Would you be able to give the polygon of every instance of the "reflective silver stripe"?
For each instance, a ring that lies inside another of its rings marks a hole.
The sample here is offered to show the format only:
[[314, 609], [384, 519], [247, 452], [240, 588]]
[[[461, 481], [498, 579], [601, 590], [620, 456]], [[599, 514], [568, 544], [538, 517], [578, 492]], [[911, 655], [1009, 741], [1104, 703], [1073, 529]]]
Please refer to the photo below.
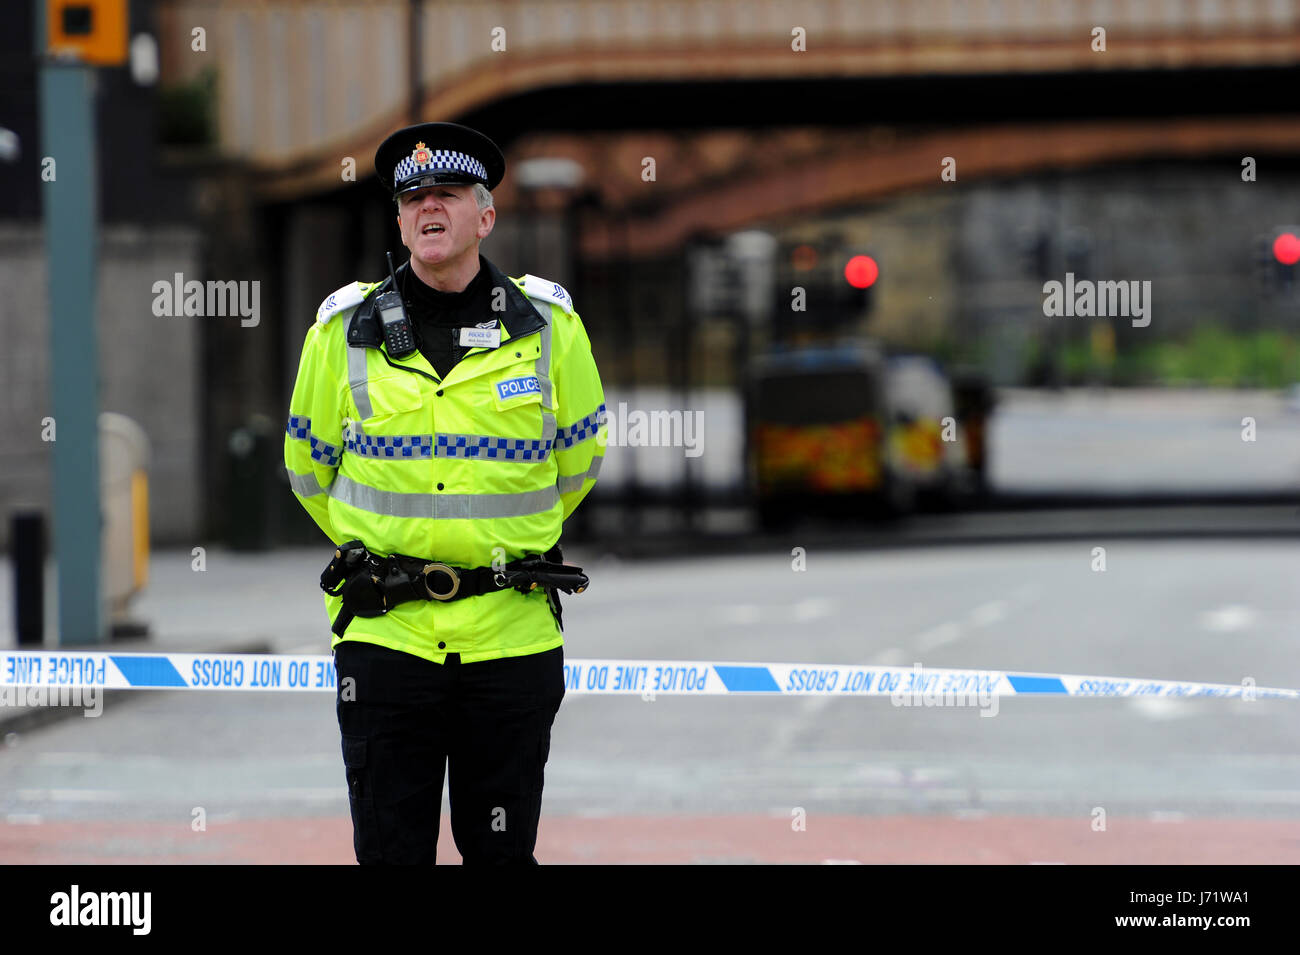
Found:
[[430, 494], [390, 492], [362, 484], [340, 473], [331, 486], [329, 493], [336, 500], [369, 512], [388, 516], [409, 518], [456, 519], [502, 518], [525, 516], [549, 510], [560, 499], [555, 485], [534, 491], [510, 494]]
[[359, 309], [354, 309], [348, 319], [345, 331], [343, 347], [346, 349], [349, 381], [354, 402], [360, 417], [366, 418], [374, 416], [368, 394], [367, 349], [351, 347], [348, 343], [352, 326], [356, 320]]
[[304, 497], [309, 497], [321, 494], [329, 494], [328, 488], [320, 485], [314, 474], [300, 474], [289, 471], [288, 475], [290, 486], [296, 493]]
[[542, 441], [544, 446], [548, 448], [552, 447], [557, 431], [557, 424], [553, 413], [552, 384], [549, 376], [551, 341], [551, 309], [549, 303], [542, 303], [535, 299], [529, 298], [545, 324], [540, 332], [540, 343], [539, 354], [535, 362], [535, 373], [539, 382], [543, 412], [543, 426]]
[[[535, 299], [529, 298], [544, 322], [544, 326], [540, 333], [540, 349], [538, 357], [535, 362], [535, 370], [541, 388], [542, 402], [543, 407], [547, 409], [553, 408], [552, 397], [552, 387], [549, 375], [550, 365], [551, 330], [551, 308], [549, 303], [544, 304]], [[544, 438], [553, 436], [544, 434]]]
[[557, 490], [562, 494], [580, 490], [586, 479], [596, 479], [604, 456], [600, 455], [593, 458], [591, 465], [587, 471], [582, 473], [568, 476], [561, 475], [557, 479]]

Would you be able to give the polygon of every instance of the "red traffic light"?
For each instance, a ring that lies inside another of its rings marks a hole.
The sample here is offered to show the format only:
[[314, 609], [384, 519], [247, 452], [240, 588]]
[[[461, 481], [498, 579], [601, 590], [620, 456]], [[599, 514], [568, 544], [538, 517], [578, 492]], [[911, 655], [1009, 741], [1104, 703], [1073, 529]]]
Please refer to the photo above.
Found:
[[845, 268], [844, 274], [849, 284], [858, 289], [865, 289], [871, 286], [876, 280], [879, 274], [878, 264], [871, 257], [864, 255], [856, 255], [849, 260]]
[[1276, 238], [1273, 243], [1273, 253], [1277, 260], [1284, 265], [1293, 265], [1300, 260], [1300, 238], [1291, 233], [1283, 233]]

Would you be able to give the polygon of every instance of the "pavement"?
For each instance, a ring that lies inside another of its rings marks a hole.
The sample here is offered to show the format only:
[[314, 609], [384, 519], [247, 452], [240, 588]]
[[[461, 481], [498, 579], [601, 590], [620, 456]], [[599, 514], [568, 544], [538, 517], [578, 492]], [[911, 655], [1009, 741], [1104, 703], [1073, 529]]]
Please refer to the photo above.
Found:
[[[544, 815], [534, 855], [542, 864], [814, 864], [1137, 865], [1153, 863], [1164, 865], [1293, 865], [1300, 861], [1300, 822], [1286, 823], [1212, 819], [1191, 821], [1126, 818], [1110, 820], [1106, 831], [1096, 831], [1075, 817], [969, 816], [958, 817], [898, 816], [878, 818], [849, 815], [814, 817], [806, 830], [792, 829], [789, 817], [718, 815], [569, 817]], [[210, 822], [201, 834], [173, 821], [118, 823], [91, 822], [0, 825], [0, 842], [6, 864], [134, 865], [138, 864], [353, 865], [351, 820], [338, 814], [305, 819]], [[438, 864], [460, 864], [462, 859], [448, 836], [440, 842]], [[440, 832], [450, 833], [450, 816], [442, 815]]]

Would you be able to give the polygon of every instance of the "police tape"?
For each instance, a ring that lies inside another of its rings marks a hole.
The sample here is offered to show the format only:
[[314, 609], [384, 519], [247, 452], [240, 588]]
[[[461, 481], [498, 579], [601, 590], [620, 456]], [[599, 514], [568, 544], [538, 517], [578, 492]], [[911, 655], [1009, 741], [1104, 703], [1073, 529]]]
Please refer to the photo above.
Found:
[[[1151, 679], [943, 668], [854, 665], [595, 659], [575, 659], [564, 662], [565, 692], [581, 694], [674, 695], [905, 696], [942, 702], [1017, 696], [1128, 697], [1220, 697], [1300, 699], [1300, 690], [1256, 687], [1250, 677], [1235, 685]], [[100, 688], [112, 690], [205, 690], [335, 692], [337, 678], [332, 656], [202, 653], [118, 653], [98, 651], [5, 651], [0, 651], [0, 687]]]

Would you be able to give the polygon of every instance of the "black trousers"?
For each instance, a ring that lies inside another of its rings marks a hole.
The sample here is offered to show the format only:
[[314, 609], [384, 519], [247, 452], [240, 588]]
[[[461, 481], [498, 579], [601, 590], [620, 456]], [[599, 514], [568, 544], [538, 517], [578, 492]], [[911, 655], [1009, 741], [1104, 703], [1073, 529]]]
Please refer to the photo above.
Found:
[[452, 836], [465, 864], [537, 864], [534, 854], [551, 726], [564, 694], [562, 646], [537, 654], [464, 664], [452, 653], [443, 665], [362, 641], [344, 641], [335, 648], [336, 702], [354, 831], [354, 849], [359, 864], [433, 864], [436, 860], [444, 769], [448, 770]]

